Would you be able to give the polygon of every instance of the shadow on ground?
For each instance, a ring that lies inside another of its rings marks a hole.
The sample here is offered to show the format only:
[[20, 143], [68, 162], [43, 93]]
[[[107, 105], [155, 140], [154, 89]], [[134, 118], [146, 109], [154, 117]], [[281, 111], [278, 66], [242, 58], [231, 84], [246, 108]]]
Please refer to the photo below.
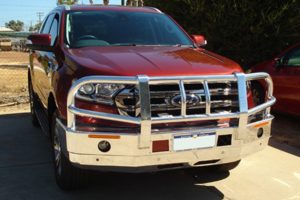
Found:
[[[214, 186], [206, 186], [205, 183], [211, 182], [227, 178], [230, 173], [217, 174], [204, 169], [197, 171], [174, 171], [162, 173], [150, 174], [134, 174], [100, 173], [93, 173], [88, 187], [74, 192], [63, 192], [56, 186], [52, 168], [49, 139], [43, 134], [41, 130], [32, 126], [30, 120], [30, 115], [27, 113], [23, 114], [0, 115], [0, 123], [1, 127], [0, 136], [1, 140], [0, 151], [0, 199], [8, 199], [12, 200], [21, 199], [76, 199], [120, 199], [125, 200], [144, 199], [142, 200], [153, 199], [187, 199], [191, 200], [196, 199], [224, 199], [224, 194]], [[279, 144], [275, 141], [285, 142], [280, 139], [286, 132], [290, 142], [300, 131], [298, 121], [284, 116], [279, 115], [274, 122], [273, 127], [273, 138], [270, 142], [271, 146], [295, 155], [300, 156], [293, 148], [286, 148], [286, 144]]]
[[134, 175], [128, 174], [104, 173], [93, 173], [92, 179], [89, 186], [84, 189], [72, 192], [63, 192], [56, 186], [52, 168], [50, 150], [50, 144], [48, 138], [43, 134], [41, 130], [32, 126], [30, 122], [30, 118], [29, 114], [15, 114], [13, 115], [4, 115], [0, 116], [1, 129], [0, 134], [1, 141], [0, 150], [0, 199], [8, 199], [12, 200], [19, 199], [41, 199], [45, 200], [50, 199], [124, 199], [122, 200], [147, 199], [187, 199], [191, 200], [196, 199], [224, 199], [224, 194], [214, 187], [201, 185], [202, 183], [209, 182], [225, 178], [230, 174], [215, 174], [205, 171], [200, 171], [192, 174], [179, 171], [151, 174], [138, 174]]
[[293, 146], [297, 148], [300, 148], [300, 122], [299, 124], [300, 117], [295, 117], [282, 114], [275, 114], [275, 119], [273, 120], [272, 127], [272, 137], [275, 141]]

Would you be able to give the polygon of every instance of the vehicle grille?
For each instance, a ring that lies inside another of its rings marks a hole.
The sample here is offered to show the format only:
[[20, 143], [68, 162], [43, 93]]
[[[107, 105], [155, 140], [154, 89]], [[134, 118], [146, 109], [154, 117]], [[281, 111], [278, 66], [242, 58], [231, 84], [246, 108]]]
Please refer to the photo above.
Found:
[[[169, 116], [181, 116], [181, 103], [180, 90], [179, 85], [175, 84], [168, 84], [166, 85], [150, 85], [150, 96], [152, 117]], [[225, 83], [208, 83], [208, 87], [210, 92], [211, 104], [211, 113], [232, 112], [236, 112], [239, 110], [237, 82], [227, 82]], [[205, 114], [206, 110], [206, 98], [204, 89], [204, 85], [200, 83], [201, 84], [184, 84], [186, 95], [188, 100], [186, 113], [187, 115], [200, 114]], [[138, 90], [135, 88], [127, 88], [120, 92], [115, 98], [115, 102], [120, 113], [120, 114], [130, 116], [140, 116], [140, 109], [138, 95]]]

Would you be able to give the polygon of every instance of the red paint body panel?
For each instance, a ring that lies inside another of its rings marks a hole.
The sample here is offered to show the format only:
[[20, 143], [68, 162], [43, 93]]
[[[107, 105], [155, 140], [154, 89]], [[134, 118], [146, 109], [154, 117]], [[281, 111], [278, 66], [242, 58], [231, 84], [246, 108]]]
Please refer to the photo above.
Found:
[[253, 67], [252, 70], [254, 72], [266, 72], [270, 74], [273, 80], [274, 84], [274, 96], [278, 99], [273, 109], [278, 112], [294, 115], [300, 116], [300, 66], [292, 66], [276, 67], [276, 63], [275, 59], [281, 57], [285, 55], [290, 51], [296, 48], [300, 48], [300, 42], [283, 51], [279, 55], [272, 59], [264, 62]]
[[51, 35], [49, 34], [33, 34], [29, 36], [28, 39], [31, 40], [32, 44], [38, 45], [42, 45], [49, 46], [51, 43]]
[[[54, 52], [36, 52], [31, 54], [31, 58], [33, 62], [31, 69], [32, 82], [34, 86], [34, 90], [42, 97], [43, 104], [47, 110], [49, 96], [53, 96], [61, 118], [66, 120], [66, 109], [67, 95], [71, 86], [73, 81], [85, 76], [98, 75], [123, 76], [134, 76], [138, 75], [159, 76], [169, 76], [210, 75], [218, 75], [231, 74], [235, 72], [242, 72], [241, 67], [233, 61], [216, 54], [200, 48], [168, 47], [159, 46], [153, 47], [131, 46], [121, 46], [87, 47], [75, 49], [68, 48], [64, 43], [65, 21], [65, 14], [70, 11], [97, 10], [104, 10], [136, 12], [147, 12], [160, 13], [152, 8], [144, 8], [112, 6], [71, 6], [70, 10], [66, 10], [61, 7], [54, 9], [52, 13], [58, 14], [60, 18], [60, 28], [58, 40], [53, 48]], [[57, 70], [53, 71], [51, 75], [47, 74], [48, 68], [47, 64], [43, 67], [41, 63], [47, 63], [52, 62], [57, 65]], [[92, 105], [92, 108], [98, 111], [109, 112], [107, 106]], [[44, 83], [43, 93], [39, 92], [38, 86], [42, 80]], [[80, 121], [90, 123], [95, 119], [84, 119]], [[40, 71], [42, 78], [34, 77]], [[112, 109], [110, 113], [115, 113], [116, 109]], [[89, 105], [82, 105], [83, 107], [87, 106], [91, 108]]]
[[211, 53], [202, 49], [197, 49], [174, 47], [88, 47], [84, 48], [67, 50], [68, 54], [73, 61], [86, 68], [85, 70], [97, 71], [97, 74], [102, 75], [134, 76], [141, 74], [144, 74], [150, 76], [166, 76], [189, 75], [198, 75], [221, 74], [230, 74], [234, 72], [241, 71], [240, 67], [234, 62]]

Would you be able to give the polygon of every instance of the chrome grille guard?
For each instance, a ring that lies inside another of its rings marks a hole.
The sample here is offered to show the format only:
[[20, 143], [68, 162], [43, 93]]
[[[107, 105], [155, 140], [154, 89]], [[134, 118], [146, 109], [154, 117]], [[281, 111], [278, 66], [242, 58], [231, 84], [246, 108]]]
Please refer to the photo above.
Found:
[[[71, 132], [76, 132], [76, 115], [86, 117], [91, 117], [101, 119], [134, 124], [137, 124], [141, 126], [141, 132], [139, 136], [139, 148], [147, 148], [150, 146], [151, 128], [152, 124], [168, 123], [192, 121], [211, 120], [229, 118], [239, 118], [239, 124], [238, 128], [241, 132], [248, 126], [248, 117], [264, 110], [265, 118], [270, 118], [270, 107], [277, 101], [273, 95], [273, 83], [271, 77], [266, 73], [254, 73], [250, 74], [236, 73], [232, 75], [199, 76], [176, 76], [154, 77], [149, 77], [144, 75], [140, 75], [135, 77], [113, 76], [87, 76], [75, 81], [69, 91], [67, 99], [67, 130]], [[109, 83], [135, 85], [139, 88], [139, 95], [141, 110], [140, 117], [122, 116], [124, 115], [113, 114], [82, 109], [75, 107], [75, 99], [77, 92], [81, 86], [90, 83]], [[158, 85], [160, 84], [178, 84], [179, 86], [181, 97], [181, 116], [176, 116], [151, 117], [150, 94], [149, 85]], [[211, 114], [211, 108], [210, 91], [208, 85], [209, 82], [225, 82], [227, 81], [237, 81], [238, 86], [239, 112], [231, 113], [223, 113]], [[206, 105], [205, 114], [189, 115], [186, 114], [187, 105], [186, 94], [184, 84], [187, 83], [202, 83], [204, 86]], [[264, 80], [267, 85], [267, 102], [250, 109], [248, 109], [247, 90], [247, 81], [252, 81], [255, 80]]]

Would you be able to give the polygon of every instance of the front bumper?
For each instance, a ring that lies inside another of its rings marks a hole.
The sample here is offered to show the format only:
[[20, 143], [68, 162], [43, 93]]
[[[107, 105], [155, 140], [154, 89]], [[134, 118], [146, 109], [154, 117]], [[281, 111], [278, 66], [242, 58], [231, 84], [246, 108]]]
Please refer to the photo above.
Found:
[[[144, 76], [132, 77], [106, 77], [100, 76], [83, 78], [75, 82], [70, 90], [68, 97], [68, 112], [67, 127], [58, 119], [60, 138], [64, 152], [72, 163], [81, 168], [89, 168], [107, 171], [140, 172], [165, 170], [177, 168], [194, 167], [222, 164], [237, 161], [247, 155], [258, 151], [262, 149], [267, 145], [270, 134], [271, 124], [273, 117], [270, 113], [270, 106], [275, 103], [275, 99], [272, 95], [273, 89], [272, 81], [268, 74], [261, 73], [247, 75], [241, 74], [218, 76], [180, 77], [148, 77]], [[80, 109], [75, 107], [75, 97], [79, 88], [86, 83], [107, 83], [138, 84], [140, 95], [141, 117], [131, 117]], [[178, 83], [180, 87], [180, 92], [182, 95], [182, 112], [181, 116], [175, 117], [151, 117], [150, 99], [149, 92], [149, 84]], [[210, 94], [207, 86], [207, 82], [212, 81], [237, 81], [239, 97], [239, 105], [240, 111], [236, 113], [210, 113]], [[76, 131], [75, 115], [98, 118], [113, 121], [116, 123], [123, 122], [141, 125], [141, 130], [140, 134], [102, 133], [94, 133]], [[214, 145], [209, 148], [195, 149], [180, 151], [173, 150], [174, 136], [179, 135], [189, 135], [212, 132], [216, 134], [216, 140], [221, 136], [226, 135], [231, 135], [231, 140], [229, 145], [222, 146], [216, 141]], [[165, 132], [153, 133], [151, 128], [152, 124], [185, 122], [218, 119], [234, 119], [238, 119], [239, 123], [236, 127], [221, 128], [217, 127], [194, 130], [189, 129], [181, 131], [176, 130], [169, 132]], [[186, 82], [190, 83], [200, 81], [206, 86], [205, 90], [206, 100], [206, 113], [202, 115], [186, 115], [186, 103], [184, 85]], [[268, 100], [263, 104], [248, 110], [247, 97], [247, 80], [264, 79], [268, 86], [267, 96]], [[153, 141], [168, 141], [168, 150], [163, 152], [153, 152]], [[108, 141], [111, 145], [110, 151], [106, 153], [99, 151], [98, 144], [103, 140]], [[260, 121], [249, 123], [248, 117], [259, 112], [264, 112], [264, 118]], [[258, 137], [258, 130], [263, 129], [263, 135]], [[90, 137], [91, 134], [100, 137]]]
[[[60, 121], [62, 137], [65, 137], [65, 152], [71, 162], [76, 166], [80, 168], [104, 171], [129, 172], [138, 173], [143, 172], [167, 170], [181, 168], [198, 167], [202, 166], [223, 164], [237, 161], [248, 155], [261, 150], [266, 147], [270, 136], [271, 122], [274, 117], [271, 117], [263, 122], [269, 122], [262, 127], [256, 127], [257, 123], [249, 124], [246, 129], [246, 133], [242, 133], [243, 138], [238, 139], [239, 132], [238, 128], [222, 128], [211, 130], [200, 130], [196, 132], [216, 132], [217, 137], [224, 135], [233, 135], [231, 145], [225, 146], [216, 146], [211, 148], [197, 149], [182, 151], [176, 151], [172, 150], [174, 134], [184, 134], [184, 132], [176, 133], [170, 133], [152, 134], [150, 141], [165, 140], [169, 141], [170, 150], [166, 152], [159, 152], [153, 153], [152, 148], [138, 148], [139, 144], [139, 135], [121, 135], [119, 139], [104, 139], [111, 144], [111, 149], [108, 154], [100, 152], [98, 148], [98, 143], [103, 140], [99, 138], [89, 138], [89, 133], [75, 132], [66, 129]], [[257, 134], [259, 128], [263, 128], [264, 135], [258, 139]], [[189, 130], [188, 134], [192, 134]]]

